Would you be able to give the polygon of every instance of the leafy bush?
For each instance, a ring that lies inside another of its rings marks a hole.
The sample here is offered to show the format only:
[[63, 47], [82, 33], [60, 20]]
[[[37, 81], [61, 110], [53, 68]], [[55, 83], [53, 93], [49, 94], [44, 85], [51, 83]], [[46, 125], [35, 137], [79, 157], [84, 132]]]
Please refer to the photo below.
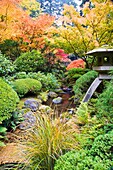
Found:
[[18, 42], [10, 39], [8, 39], [4, 40], [1, 44], [0, 42], [0, 49], [2, 53], [9, 57], [11, 57], [9, 58], [13, 61], [20, 55], [21, 51], [20, 47], [19, 46], [19, 40]]
[[11, 118], [7, 119], [9, 120], [5, 120], [2, 122], [2, 126], [6, 127], [8, 130], [8, 131], [13, 130], [15, 130], [20, 123], [24, 120], [23, 114], [20, 112], [16, 110], [16, 111], [13, 112]]
[[15, 79], [19, 79], [30, 78], [35, 79], [41, 82], [43, 90], [53, 90], [60, 87], [60, 84], [55, 75], [51, 73], [47, 73], [46, 75], [43, 73], [39, 71], [40, 72], [35, 73], [37, 72], [29, 72], [27, 75], [26, 72], [20, 72], [16, 73], [13, 77], [8, 77], [8, 81], [11, 82], [9, 81], [14, 81]]
[[12, 116], [12, 112], [16, 109], [16, 106], [19, 101], [18, 95], [17, 94], [7, 83], [3, 81], [4, 80], [0, 78], [0, 122], [2, 122], [4, 120], [8, 119]]
[[13, 65], [10, 60], [9, 60], [5, 57], [6, 56], [0, 53], [0, 76], [2, 77], [3, 76], [7, 76], [9, 74], [13, 73], [15, 69]]
[[76, 81], [75, 86], [74, 84], [73, 88], [75, 95], [75, 97], [79, 99], [78, 100], [82, 97], [84, 92], [86, 92], [90, 85], [93, 81], [98, 75], [99, 74], [95, 71], [90, 71], [88, 72], [83, 75], [78, 79]]
[[37, 80], [29, 78], [25, 78], [27, 79], [18, 79], [11, 83], [11, 84], [13, 88], [17, 93], [19, 96], [19, 97], [23, 97], [25, 95], [29, 92], [35, 94], [37, 94], [41, 88], [42, 87], [41, 83]]
[[45, 65], [44, 67], [45, 63], [45, 59], [44, 58], [39, 51], [33, 50], [30, 52], [31, 51], [22, 54], [16, 59], [14, 63], [17, 67], [17, 71], [33, 72], [41, 71], [45, 70]]
[[5, 145], [3, 141], [3, 140], [5, 137], [7, 129], [5, 127], [1, 126], [0, 127], [0, 147]]
[[104, 90], [102, 94], [99, 95], [96, 105], [97, 113], [97, 117], [105, 117], [111, 121], [112, 123], [113, 115], [113, 81], [111, 81]]
[[74, 170], [106, 170], [110, 169], [113, 163], [112, 164], [113, 156], [113, 149], [112, 151], [113, 145], [113, 130], [111, 133], [103, 135], [99, 135], [95, 140], [91, 149], [89, 150], [72, 151], [67, 153], [59, 158], [56, 162], [54, 170], [69, 170], [67, 169]]
[[73, 68], [69, 70], [68, 69], [67, 74], [69, 79], [72, 78], [78, 79], [79, 77], [89, 71], [89, 69], [79, 68]]
[[63, 153], [68, 150], [70, 150], [78, 147], [77, 142], [75, 136], [75, 129], [73, 128], [73, 124], [68, 124], [70, 123], [63, 120], [62, 120], [58, 117], [51, 116], [44, 113], [45, 114], [43, 114], [38, 111], [37, 114], [36, 119], [36, 123], [34, 127], [27, 132], [28, 136], [27, 140], [25, 139], [24, 141], [24, 138], [20, 144], [23, 149], [23, 151], [25, 154], [26, 159], [27, 159], [29, 164], [31, 165], [32, 169], [36, 169], [38, 170], [42, 169], [47, 170], [52, 170], [54, 166], [54, 162], [56, 158], [57, 158]]
[[113, 130], [107, 134], [101, 135], [99, 135], [99, 136], [95, 138], [93, 145], [90, 151], [90, 154], [94, 157], [99, 157], [103, 160], [108, 159], [113, 160]]
[[54, 74], [50, 73], [47, 73], [46, 76], [43, 72], [42, 74], [40, 71], [37, 73], [28, 73], [28, 77], [31, 78], [38, 80], [42, 83], [42, 88], [46, 90], [50, 90], [55, 89], [60, 87], [60, 84]]
[[[94, 161], [93, 157], [90, 156], [87, 150], [81, 150], [79, 151], [74, 151], [68, 152], [64, 155], [59, 158], [56, 162], [54, 169], [55, 170], [60, 170], [58, 169], [63, 170], [109, 170], [107, 169], [111, 166], [109, 165], [105, 162], [99, 159], [96, 160], [96, 158]], [[111, 162], [110, 160], [109, 162]]]

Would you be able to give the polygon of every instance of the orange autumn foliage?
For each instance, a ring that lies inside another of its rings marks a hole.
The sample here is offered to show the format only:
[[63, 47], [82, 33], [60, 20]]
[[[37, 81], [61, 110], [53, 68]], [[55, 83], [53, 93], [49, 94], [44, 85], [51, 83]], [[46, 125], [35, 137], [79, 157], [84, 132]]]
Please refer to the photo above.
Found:
[[55, 19], [55, 17], [45, 14], [40, 14], [35, 18], [30, 17], [27, 11], [28, 10], [23, 10], [22, 6], [21, 8], [21, 2], [24, 0], [0, 0], [0, 43], [7, 39], [11, 39], [19, 42], [19, 45], [22, 51], [28, 51], [34, 49], [40, 49], [44, 48], [46, 43], [46, 39], [51, 36], [50, 32], [49, 34], [48, 31], [49, 27], [52, 25]]
[[85, 62], [81, 59], [77, 59], [79, 60], [75, 60], [70, 63], [67, 67], [66, 70], [69, 70], [73, 68], [85, 68]]

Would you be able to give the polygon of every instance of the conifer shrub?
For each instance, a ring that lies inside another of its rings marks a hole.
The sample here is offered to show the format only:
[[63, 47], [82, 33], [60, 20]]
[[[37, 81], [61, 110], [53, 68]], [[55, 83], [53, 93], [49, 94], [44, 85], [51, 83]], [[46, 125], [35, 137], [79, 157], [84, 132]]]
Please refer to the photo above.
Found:
[[74, 86], [73, 85], [73, 90], [75, 94], [75, 99], [76, 97], [79, 101], [82, 96], [83, 96], [84, 92], [86, 92], [91, 84], [98, 75], [99, 74], [95, 71], [90, 71], [86, 73], [76, 80], [76, 82]]
[[113, 118], [113, 81], [109, 82], [111, 83], [107, 83], [107, 85], [102, 94], [100, 94], [96, 103], [97, 117], [99, 118], [104, 117], [108, 119], [112, 122]]
[[44, 58], [39, 51], [35, 50], [30, 51], [32, 52], [29, 51], [20, 55], [15, 61], [14, 64], [15, 64], [17, 68], [16, 70], [19, 71], [24, 71], [28, 73], [29, 72], [34, 72], [41, 71], [45, 70], [45, 60]]
[[13, 88], [17, 93], [19, 96], [19, 97], [23, 97], [24, 96], [29, 92], [30, 93], [37, 94], [40, 90], [42, 87], [42, 83], [41, 85], [40, 81], [34, 79], [28, 78], [24, 78], [26, 79], [18, 79], [11, 83], [11, 84]]
[[2, 122], [4, 120], [8, 119], [12, 116], [12, 112], [16, 109], [17, 104], [19, 101], [19, 99], [17, 93], [4, 81], [1, 77], [0, 79], [0, 122]]

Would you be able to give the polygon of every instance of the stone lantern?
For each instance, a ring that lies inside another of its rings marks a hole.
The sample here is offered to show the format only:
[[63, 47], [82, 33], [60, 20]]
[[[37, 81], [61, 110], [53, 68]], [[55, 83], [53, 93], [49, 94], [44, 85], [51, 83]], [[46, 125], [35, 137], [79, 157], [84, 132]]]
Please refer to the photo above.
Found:
[[93, 70], [97, 71], [99, 73], [98, 76], [93, 82], [86, 93], [86, 94], [83, 99], [83, 102], [87, 102], [91, 97], [96, 89], [102, 81], [104, 78], [104, 80], [107, 79], [113, 79], [113, 76], [111, 76], [107, 73], [112, 70], [113, 70], [113, 49], [111, 49], [107, 47], [108, 48], [98, 48], [88, 52], [86, 55], [89, 55], [94, 56], [97, 61], [96, 67], [95, 65], [93, 68]]

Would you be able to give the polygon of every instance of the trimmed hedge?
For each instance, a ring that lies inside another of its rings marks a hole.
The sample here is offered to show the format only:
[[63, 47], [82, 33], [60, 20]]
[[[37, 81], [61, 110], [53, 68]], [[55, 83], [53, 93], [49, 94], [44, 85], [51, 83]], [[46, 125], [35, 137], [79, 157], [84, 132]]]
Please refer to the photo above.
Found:
[[12, 112], [16, 109], [17, 104], [19, 101], [19, 99], [17, 93], [4, 81], [1, 77], [0, 79], [0, 122], [2, 122], [4, 120], [8, 119], [12, 116]]
[[19, 96], [19, 97], [23, 97], [24, 96], [29, 92], [34, 93], [32, 94], [37, 94], [40, 90], [42, 87], [42, 83], [41, 85], [40, 81], [34, 79], [28, 78], [24, 79], [18, 79], [11, 83], [11, 84], [13, 88], [17, 93]]

